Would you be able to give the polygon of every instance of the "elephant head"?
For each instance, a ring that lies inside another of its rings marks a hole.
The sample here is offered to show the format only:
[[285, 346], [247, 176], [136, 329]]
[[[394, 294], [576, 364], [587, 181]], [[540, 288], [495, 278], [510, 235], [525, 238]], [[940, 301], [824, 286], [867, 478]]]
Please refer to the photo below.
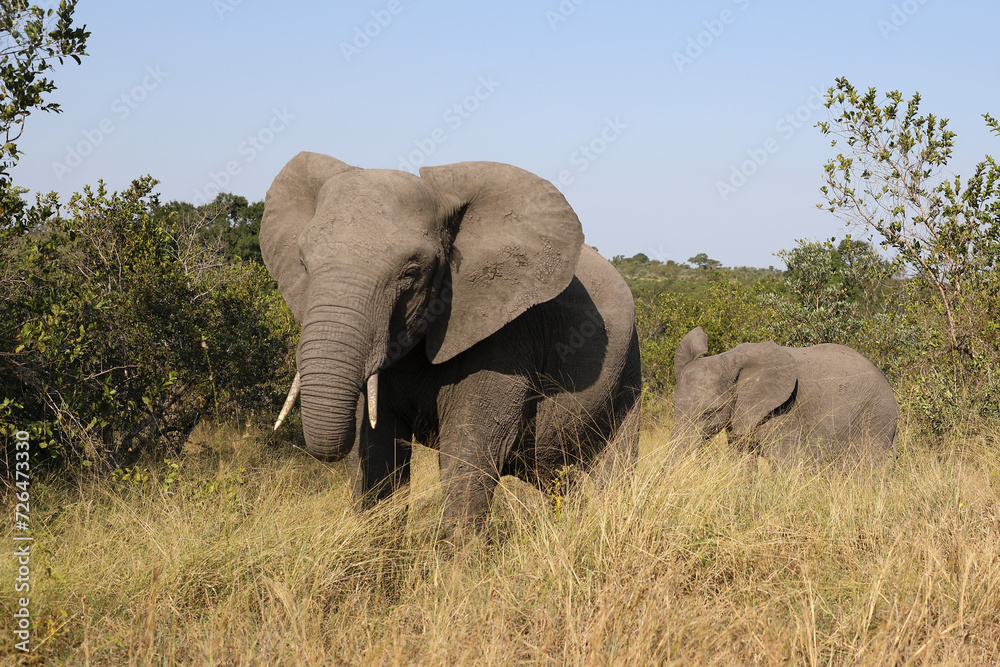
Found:
[[792, 399], [797, 385], [796, 365], [792, 355], [771, 341], [760, 343], [744, 343], [722, 354], [701, 358], [708, 351], [707, 336], [701, 327], [697, 327], [682, 339], [675, 354], [674, 370], [677, 383], [673, 398], [674, 408], [674, 430], [672, 438], [682, 452], [728, 428], [735, 439], [743, 439], [751, 436], [755, 428], [769, 415]]
[[297, 355], [303, 427], [308, 450], [319, 458], [335, 460], [345, 456], [354, 443], [357, 403], [363, 387], [377, 388], [377, 372], [414, 351], [436, 365], [444, 363], [491, 335], [532, 306], [556, 297], [572, 280], [583, 240], [580, 223], [569, 204], [549, 182], [513, 166], [487, 162], [468, 162], [420, 169], [420, 177], [402, 171], [355, 168], [328, 156], [302, 152], [283, 168], [267, 193], [260, 235], [262, 258], [302, 329]]

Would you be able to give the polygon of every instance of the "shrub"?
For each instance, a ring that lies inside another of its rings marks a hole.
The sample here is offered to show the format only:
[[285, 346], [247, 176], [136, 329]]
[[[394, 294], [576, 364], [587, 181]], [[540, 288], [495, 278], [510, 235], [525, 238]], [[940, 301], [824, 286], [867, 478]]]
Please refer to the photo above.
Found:
[[3, 230], [0, 254], [7, 267], [3, 281], [0, 378], [6, 400], [0, 408], [0, 430], [9, 438], [15, 430], [25, 429], [49, 459], [62, 460], [75, 454], [89, 460], [127, 461], [146, 445], [184, 438], [203, 413], [249, 415], [272, 406], [290, 379], [289, 353], [295, 325], [262, 266], [239, 260], [227, 263], [212, 247], [190, 237], [200, 225], [180, 215], [153, 215], [158, 205], [151, 177], [137, 179], [126, 191], [109, 195], [102, 184], [70, 198], [64, 218], [55, 199], [40, 200], [31, 218]]
[[[955, 400], [975, 414], [988, 417], [1000, 413], [995, 367], [1000, 359], [996, 298], [1000, 260], [1000, 164], [987, 154], [969, 178], [943, 175], [955, 144], [955, 133], [947, 129], [948, 120], [930, 114], [919, 116], [920, 96], [917, 92], [907, 102], [899, 91], [888, 92], [880, 103], [873, 87], [863, 94], [842, 77], [830, 88], [826, 101], [831, 120], [817, 124], [824, 135], [835, 137], [831, 144], [845, 150], [825, 164], [825, 184], [822, 188], [823, 206], [849, 224], [877, 234], [881, 245], [892, 250], [895, 264], [912, 272], [908, 292], [911, 312], [923, 329], [922, 358], [916, 359], [905, 394], [919, 397], [913, 406], [933, 432], [940, 432], [949, 421], [941, 416]], [[1000, 136], [1000, 122], [984, 113], [986, 125]]]
[[654, 391], [664, 392], [670, 389], [677, 380], [673, 376], [673, 360], [678, 343], [693, 327], [702, 326], [709, 337], [709, 354], [716, 354], [744, 342], [758, 342], [771, 339], [778, 320], [778, 313], [773, 307], [761, 302], [760, 296], [773, 286], [763, 280], [746, 287], [725, 270], [716, 270], [704, 298], [700, 299], [665, 290], [652, 297], [637, 297], [637, 327], [639, 332], [644, 381]]
[[[789, 345], [804, 346], [827, 342], [847, 344], [860, 332], [866, 311], [870, 309], [873, 299], [869, 296], [878, 291], [879, 284], [887, 277], [888, 269], [868, 244], [852, 241], [849, 237], [836, 246], [833, 239], [822, 242], [799, 240], [796, 248], [775, 253], [787, 266], [783, 283], [785, 290], [762, 295], [762, 301], [780, 313], [783, 326], [784, 342]], [[868, 302], [869, 309], [863, 308], [863, 302]]]

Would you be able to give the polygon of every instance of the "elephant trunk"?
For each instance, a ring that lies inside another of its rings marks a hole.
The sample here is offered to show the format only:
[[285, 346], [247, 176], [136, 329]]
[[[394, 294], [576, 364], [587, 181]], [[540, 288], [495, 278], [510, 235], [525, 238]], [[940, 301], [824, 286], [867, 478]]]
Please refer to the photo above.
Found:
[[336, 461], [346, 456], [355, 442], [358, 401], [367, 376], [371, 353], [370, 325], [358, 312], [350, 309], [326, 311], [322, 320], [310, 320], [303, 326], [297, 358], [301, 383], [300, 396], [302, 421], [307, 450], [319, 459]]

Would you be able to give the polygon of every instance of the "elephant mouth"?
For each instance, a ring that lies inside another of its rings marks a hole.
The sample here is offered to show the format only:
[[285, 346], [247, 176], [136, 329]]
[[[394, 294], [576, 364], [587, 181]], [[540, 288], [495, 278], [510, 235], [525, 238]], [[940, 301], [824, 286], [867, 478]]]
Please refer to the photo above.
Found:
[[[378, 373], [376, 372], [369, 377], [366, 383], [366, 401], [369, 424], [373, 430], [377, 426], [378, 394]], [[301, 388], [301, 376], [297, 371], [291, 386], [273, 427], [273, 431], [277, 431], [288, 417], [299, 395]]]

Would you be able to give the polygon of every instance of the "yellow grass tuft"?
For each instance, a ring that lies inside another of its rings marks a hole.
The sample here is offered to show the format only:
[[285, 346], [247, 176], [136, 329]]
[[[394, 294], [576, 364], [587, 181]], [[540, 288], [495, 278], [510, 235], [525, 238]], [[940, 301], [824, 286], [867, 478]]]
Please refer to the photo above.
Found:
[[[645, 426], [636, 476], [601, 493], [584, 484], [577, 494], [547, 498], [516, 480], [504, 478], [485, 530], [452, 547], [441, 542], [437, 453], [418, 447], [409, 506], [393, 502], [364, 514], [354, 513], [343, 465], [324, 465], [298, 451], [270, 446], [261, 434], [247, 438], [227, 428], [206, 431], [172, 466], [150, 464], [147, 477], [32, 486], [34, 662], [102, 665], [201, 664], [243, 665], [398, 664], [996, 664], [1000, 642], [1000, 433], [934, 451], [902, 432], [903, 455], [893, 472], [868, 476], [804, 468], [774, 472], [764, 465], [754, 474], [724, 446], [709, 446], [696, 458], [670, 470], [662, 467], [668, 430], [655, 421]], [[9, 632], [0, 633], [0, 655], [10, 663], [20, 659]], [[8, 586], [0, 596], [3, 618], [11, 619], [14, 601]], [[0, 560], [0, 581], [13, 581], [14, 560]]]

